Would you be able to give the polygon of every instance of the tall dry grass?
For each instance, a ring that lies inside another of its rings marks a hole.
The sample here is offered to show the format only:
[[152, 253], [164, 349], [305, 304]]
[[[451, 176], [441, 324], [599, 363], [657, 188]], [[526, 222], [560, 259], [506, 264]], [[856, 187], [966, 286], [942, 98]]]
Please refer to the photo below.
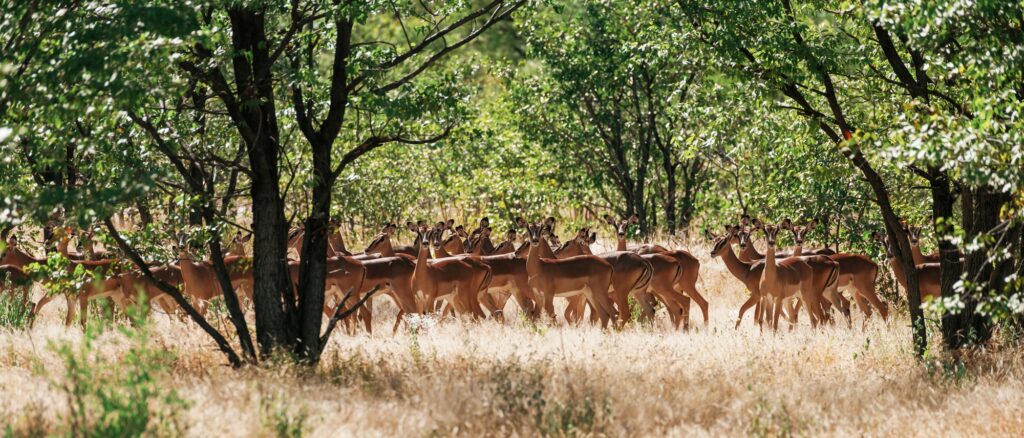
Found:
[[[379, 300], [374, 334], [335, 335], [320, 366], [312, 371], [284, 363], [233, 372], [210, 342], [195, 326], [155, 315], [151, 342], [157, 348], [173, 350], [176, 357], [163, 380], [191, 403], [183, 416], [190, 436], [273, 436], [280, 431], [301, 430], [312, 436], [538, 435], [779, 436], [787, 435], [838, 436], [1020, 436], [1024, 431], [1024, 354], [1009, 348], [971, 358], [961, 369], [940, 356], [923, 365], [912, 358], [907, 319], [899, 315], [886, 325], [876, 317], [862, 331], [840, 325], [814, 330], [805, 325], [781, 333], [761, 332], [748, 321], [738, 329], [731, 328], [746, 293], [717, 260], [709, 260], [707, 247], [693, 246], [703, 265], [700, 288], [711, 303], [710, 325], [687, 332], [668, 330], [668, 322], [607, 332], [595, 328], [535, 325], [525, 321], [470, 323], [418, 319], [394, 336], [389, 331], [395, 309]], [[79, 341], [81, 332], [61, 326], [63, 308], [54, 304], [30, 330], [0, 332], [0, 420], [16, 430], [56, 430], [67, 400], [50, 383], [62, 368], [58, 356], [46, 345], [53, 340]], [[120, 334], [113, 331], [100, 338], [100, 353], [111, 358], [125, 353]]]

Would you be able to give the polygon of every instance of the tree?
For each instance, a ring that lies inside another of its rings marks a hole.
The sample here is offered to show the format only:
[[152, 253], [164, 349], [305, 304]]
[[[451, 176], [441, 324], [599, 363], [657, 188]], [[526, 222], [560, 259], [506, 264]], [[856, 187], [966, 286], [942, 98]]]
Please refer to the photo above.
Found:
[[[685, 143], [692, 122], [684, 111], [699, 84], [702, 70], [701, 62], [688, 54], [686, 46], [664, 35], [666, 17], [653, 5], [609, 2], [601, 3], [588, 2], [554, 15], [536, 16], [527, 23], [525, 32], [530, 54], [543, 62], [542, 74], [517, 85], [515, 91], [522, 122], [530, 136], [552, 149], [553, 153], [567, 155], [572, 166], [581, 168], [606, 202], [621, 216], [638, 214], [641, 233], [647, 233], [652, 217], [646, 202], [653, 175], [651, 166], [660, 164], [665, 187], [661, 201], [669, 232], [673, 234], [680, 221], [688, 224], [693, 214], [692, 206], [705, 168], [703, 155]], [[677, 189], [681, 179], [684, 190]]]

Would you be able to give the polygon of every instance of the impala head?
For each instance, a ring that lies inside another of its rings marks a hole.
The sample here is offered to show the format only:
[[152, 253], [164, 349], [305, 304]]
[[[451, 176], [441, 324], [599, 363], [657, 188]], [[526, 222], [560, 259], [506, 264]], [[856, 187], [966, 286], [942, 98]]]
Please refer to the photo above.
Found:
[[454, 233], [459, 236], [459, 237], [464, 239], [470, 237], [468, 233], [466, 231], [463, 225], [460, 225], [455, 228]]
[[524, 227], [527, 231], [529, 242], [531, 246], [535, 246], [539, 244], [541, 238], [542, 230], [542, 226], [538, 224], [527, 224], [526, 225], [524, 221]]
[[754, 230], [758, 228], [739, 226], [734, 225], [731, 237], [729, 238], [730, 244], [737, 244], [741, 250], [745, 249], [750, 243], [750, 239]]
[[766, 224], [755, 218], [755, 227], [760, 228], [765, 233], [766, 241], [768, 248], [775, 248], [777, 243], [777, 238], [779, 231], [789, 226], [789, 223], [784, 221], [781, 225]]
[[792, 231], [796, 245], [802, 246], [806, 238], [806, 234], [814, 229], [816, 226], [817, 220], [812, 220], [805, 225], [792, 225], [788, 228]]
[[705, 228], [705, 236], [714, 243], [711, 252], [711, 257], [717, 257], [722, 255], [729, 247], [734, 236], [739, 227], [735, 225], [730, 226], [726, 224], [725, 229], [725, 233], [720, 235], [713, 232]]
[[908, 226], [907, 230], [909, 242], [912, 246], [918, 246], [920, 241], [920, 237], [922, 232], [922, 227]]
[[629, 226], [639, 223], [639, 216], [635, 214], [627, 218], [622, 219], [618, 221], [614, 220], [611, 216], [607, 215], [604, 218], [607, 223], [615, 228], [617, 237], [620, 239], [624, 239], [626, 237]]

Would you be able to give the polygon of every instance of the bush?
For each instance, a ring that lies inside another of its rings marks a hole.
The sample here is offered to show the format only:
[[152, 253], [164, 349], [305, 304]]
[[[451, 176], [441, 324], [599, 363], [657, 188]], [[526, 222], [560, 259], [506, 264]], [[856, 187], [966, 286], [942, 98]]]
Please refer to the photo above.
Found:
[[144, 319], [144, 307], [132, 309], [133, 327], [120, 328], [130, 346], [127, 351], [115, 357], [100, 351], [97, 339], [107, 329], [101, 325], [88, 327], [82, 340], [77, 346], [67, 342], [52, 345], [64, 363], [62, 375], [51, 383], [53, 387], [64, 394], [68, 404], [67, 414], [62, 420], [65, 434], [76, 436], [116, 436], [163, 435], [178, 436], [184, 432], [183, 424], [178, 420], [178, 413], [187, 407], [187, 403], [172, 389], [159, 381], [172, 357], [166, 350], [151, 348], [148, 344], [148, 329]]

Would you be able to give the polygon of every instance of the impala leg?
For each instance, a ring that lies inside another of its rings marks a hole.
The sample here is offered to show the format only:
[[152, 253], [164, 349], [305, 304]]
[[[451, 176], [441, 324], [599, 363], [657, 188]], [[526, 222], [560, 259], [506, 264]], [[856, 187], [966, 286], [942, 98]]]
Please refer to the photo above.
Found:
[[393, 328], [393, 334], [397, 333], [397, 331], [401, 322], [405, 312], [399, 308], [399, 312], [397, 314], [395, 322]]
[[[697, 290], [695, 285], [688, 285], [683, 290], [684, 293], [698, 305], [702, 313], [704, 324], [707, 328], [709, 321], [708, 302]], [[687, 322], [689, 318], [687, 310]], [[686, 308], [688, 309], [688, 300]]]
[[[683, 327], [686, 332], [690, 329], [690, 318], [691, 298], [687, 296], [681, 296], [680, 301], [680, 310], [679, 317], [682, 321]], [[705, 326], [707, 326], [707, 322], [705, 319]]]
[[755, 307], [755, 324], [758, 324], [759, 320], [760, 304], [760, 297], [756, 294], [752, 293], [748, 300], [741, 305], [735, 326], [737, 329], [742, 321], [744, 313], [751, 307]]
[[858, 285], [857, 290], [862, 293], [864, 298], [865, 298], [878, 310], [882, 317], [883, 321], [888, 322], [888, 306], [880, 300], [876, 291], [873, 283], [864, 282], [868, 284]]
[[771, 299], [772, 305], [771, 303], [772, 313], [770, 323], [770, 327], [773, 331], [777, 331], [778, 327], [778, 321], [780, 317], [782, 309], [782, 304], [781, 300], [775, 298]]

